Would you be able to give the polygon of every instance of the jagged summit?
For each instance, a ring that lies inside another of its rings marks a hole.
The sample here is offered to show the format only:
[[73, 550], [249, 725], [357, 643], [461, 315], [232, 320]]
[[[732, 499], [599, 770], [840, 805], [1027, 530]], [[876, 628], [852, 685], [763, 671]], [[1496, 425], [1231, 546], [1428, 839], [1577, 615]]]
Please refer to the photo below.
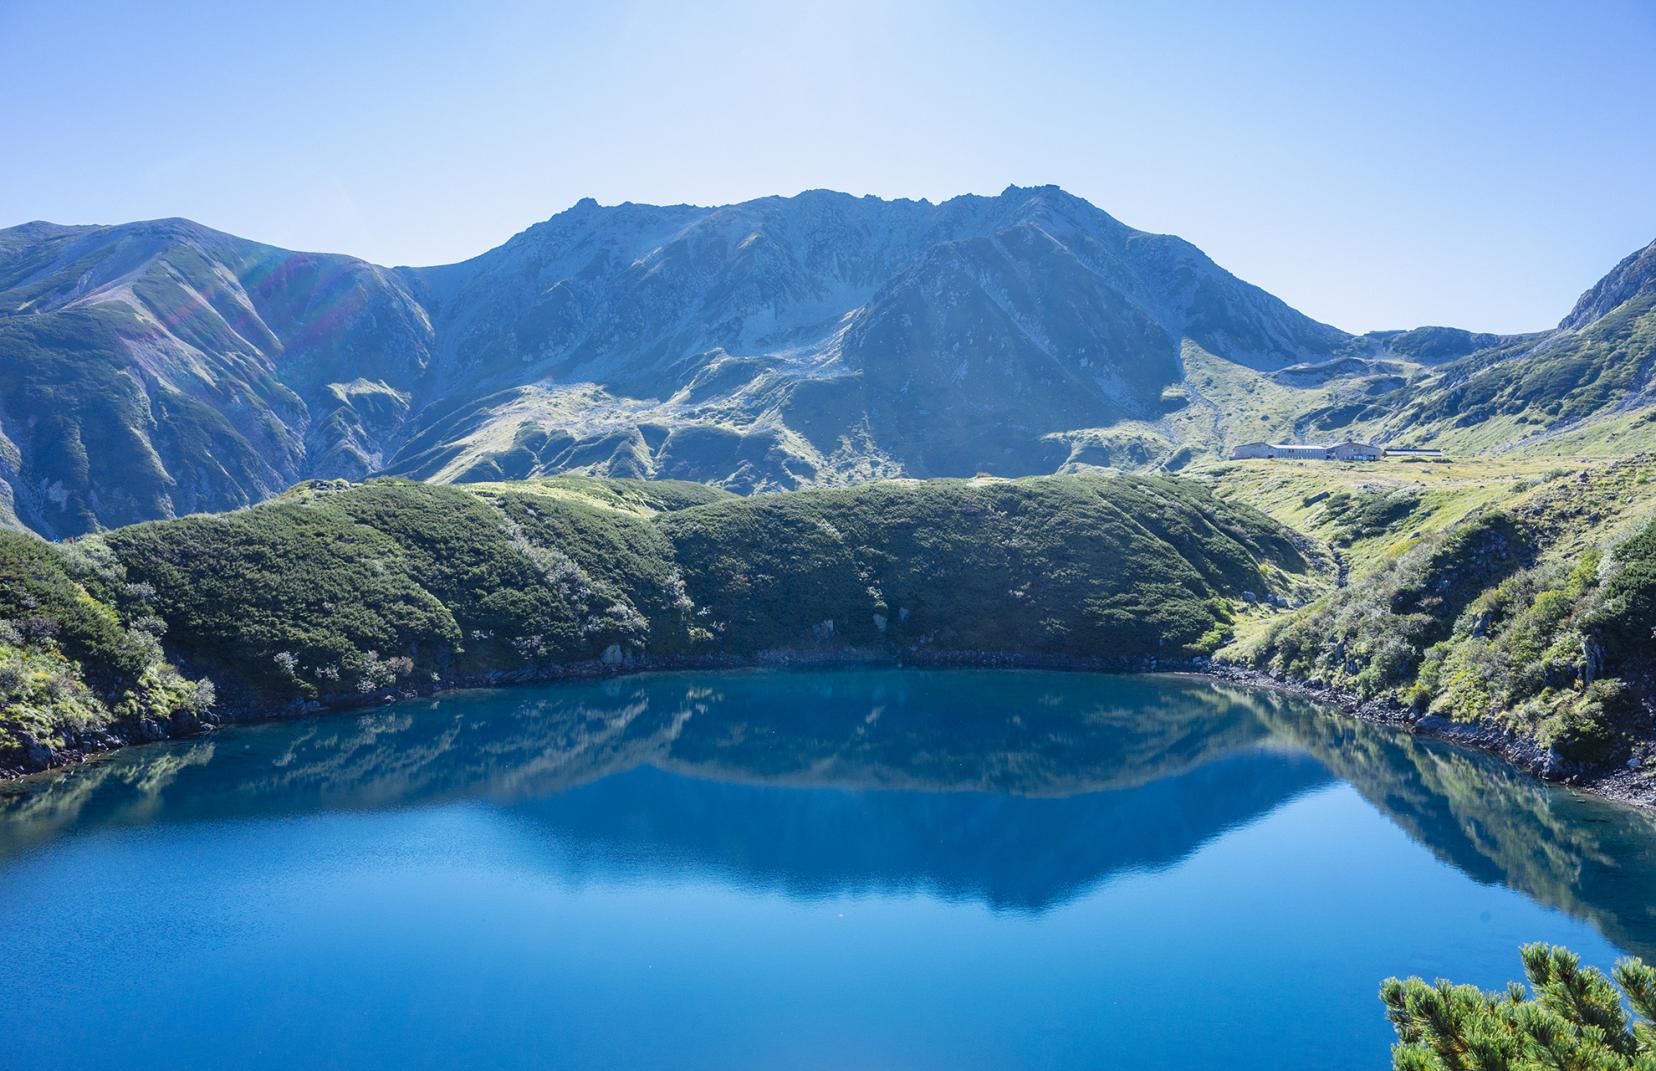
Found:
[[1612, 271], [1582, 295], [1573, 309], [1559, 324], [1560, 329], [1569, 330], [1583, 327], [1605, 315], [1634, 297], [1656, 291], [1656, 240], [1624, 258]]
[[[1504, 340], [1444, 328], [1352, 338], [1228, 273], [1183, 239], [1138, 231], [1057, 186], [1012, 186], [995, 196], [961, 195], [937, 203], [814, 190], [718, 206], [577, 203], [488, 251], [454, 265], [387, 269], [347, 256], [286, 251], [176, 218], [88, 228], [34, 222], [0, 232], [0, 514], [55, 537], [133, 521], [253, 503], [305, 478], [393, 473], [449, 482], [569, 471], [710, 481], [742, 492], [904, 475], [1030, 474], [1091, 467], [1173, 467], [1237, 442], [1386, 419], [1403, 403], [1383, 401], [1445, 361]], [[1630, 258], [1584, 307], [1589, 312], [1649, 278], [1648, 259]]]

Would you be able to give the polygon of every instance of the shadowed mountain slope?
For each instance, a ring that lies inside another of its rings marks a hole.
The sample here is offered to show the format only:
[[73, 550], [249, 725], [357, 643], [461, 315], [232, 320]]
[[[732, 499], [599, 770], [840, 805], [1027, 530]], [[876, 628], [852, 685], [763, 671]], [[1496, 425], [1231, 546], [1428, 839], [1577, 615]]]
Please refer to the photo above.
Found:
[[716, 208], [581, 203], [471, 261], [439, 268], [386, 270], [349, 257], [288, 252], [175, 219], [96, 228], [30, 223], [0, 233], [0, 514], [51, 537], [259, 501], [304, 478], [396, 473], [448, 482], [566, 472], [704, 480], [743, 492], [901, 475], [1034, 474], [1059, 470], [1071, 455], [1065, 432], [1161, 416], [1164, 391], [1183, 379], [1180, 349], [1186, 339], [1239, 366], [1264, 370], [1325, 358], [1348, 339], [1226, 273], [1185, 241], [1136, 231], [1053, 186], [943, 202], [885, 201], [819, 191]]
[[280, 491], [307, 474], [363, 476], [380, 465], [379, 442], [408, 415], [409, 390], [423, 380], [433, 339], [423, 311], [394, 274], [350, 257], [292, 253], [225, 235], [180, 219], [113, 227], [62, 227], [34, 223], [0, 232], [0, 481], [3, 499], [23, 524], [57, 537], [145, 519], [251, 504]]
[[1355, 436], [1460, 449], [1613, 453], [1656, 436], [1649, 379], [1656, 356], [1656, 252], [1636, 253], [1591, 290], [1554, 333], [1504, 337], [1439, 326], [1347, 336], [1232, 276], [1183, 239], [1135, 231], [1083, 200], [1050, 185], [932, 203], [814, 191], [718, 207], [578, 204], [472, 260], [442, 267], [385, 269], [345, 256], [287, 252], [177, 219], [90, 228], [31, 223], [0, 232], [0, 521], [54, 537], [260, 501], [303, 479], [391, 474], [449, 483], [566, 473], [702, 481], [743, 493], [906, 476], [1030, 475], [1091, 469], [1175, 469], [1245, 441]]

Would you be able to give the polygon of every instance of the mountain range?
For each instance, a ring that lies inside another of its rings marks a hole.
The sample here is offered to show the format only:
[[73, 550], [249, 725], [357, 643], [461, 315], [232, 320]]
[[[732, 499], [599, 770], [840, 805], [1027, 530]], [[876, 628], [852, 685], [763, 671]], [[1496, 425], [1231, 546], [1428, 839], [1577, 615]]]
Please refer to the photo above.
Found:
[[396, 474], [439, 482], [474, 482], [562, 472], [697, 480], [744, 492], [847, 483], [888, 476], [1020, 475], [1100, 469], [1179, 469], [1246, 440], [1343, 434], [1474, 451], [1621, 452], [1656, 436], [1650, 378], [1656, 361], [1656, 242], [1622, 262], [1550, 332], [1508, 337], [1440, 327], [1355, 336], [1314, 320], [1224, 270], [1185, 240], [1133, 230], [1087, 202], [1050, 185], [932, 203], [814, 191], [720, 207], [578, 204], [472, 260], [434, 268], [384, 268], [348, 256], [292, 252], [173, 219], [101, 227], [30, 223], [0, 231], [0, 522], [57, 538], [144, 520], [253, 504], [306, 479]]

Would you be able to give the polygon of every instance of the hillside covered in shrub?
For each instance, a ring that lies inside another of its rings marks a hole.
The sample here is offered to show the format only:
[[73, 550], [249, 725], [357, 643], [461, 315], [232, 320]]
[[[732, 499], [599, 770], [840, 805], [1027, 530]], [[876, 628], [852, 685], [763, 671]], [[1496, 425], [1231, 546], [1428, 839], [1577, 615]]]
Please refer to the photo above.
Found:
[[[1656, 526], [1646, 485], [1656, 478], [1656, 462], [1645, 456], [1577, 470], [1555, 470], [1535, 482], [1517, 482], [1502, 500], [1486, 501], [1478, 490], [1466, 515], [1422, 533], [1430, 502], [1377, 528], [1363, 567], [1348, 582], [1295, 614], [1282, 616], [1226, 654], [1285, 678], [1326, 685], [1366, 700], [1381, 700], [1457, 724], [1496, 727], [1536, 746], [1541, 773], [1566, 777], [1618, 768], [1638, 777], [1656, 768], [1656, 638]], [[1378, 500], [1393, 500], [1399, 492], [1379, 487], [1367, 493]], [[1451, 500], [1437, 492], [1439, 508]]]
[[[185, 679], [165, 659], [160, 638], [167, 626], [157, 617], [119, 613], [109, 599], [124, 594], [120, 567], [104, 545], [54, 546], [30, 535], [0, 531], [0, 770], [44, 765], [65, 746], [107, 743], [106, 730], [119, 722], [129, 739], [157, 738], [195, 725], [215, 702], [210, 681]], [[107, 599], [93, 598], [88, 588], [102, 589]]]
[[447, 687], [637, 666], [740, 661], [773, 652], [1049, 657], [1130, 665], [1207, 654], [1227, 639], [1234, 608], [1250, 600], [1293, 597], [1311, 587], [1308, 565], [1287, 531], [1250, 507], [1223, 502], [1197, 483], [1160, 478], [1053, 478], [900, 482], [742, 498], [700, 485], [567, 478], [445, 487], [397, 480], [315, 482], [250, 510], [142, 524], [56, 546], [22, 535], [6, 537], [7, 569], [0, 577], [0, 657], [23, 668], [0, 679], [0, 768], [29, 769], [111, 742], [188, 729], [196, 717], [233, 716], [372, 701]]

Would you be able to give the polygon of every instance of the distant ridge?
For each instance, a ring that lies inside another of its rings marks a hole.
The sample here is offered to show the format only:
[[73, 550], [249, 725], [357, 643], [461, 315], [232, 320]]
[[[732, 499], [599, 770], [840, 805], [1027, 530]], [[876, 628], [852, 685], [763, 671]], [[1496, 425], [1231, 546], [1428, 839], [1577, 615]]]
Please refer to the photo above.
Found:
[[[291, 252], [174, 218], [113, 226], [23, 225], [0, 231], [0, 520], [53, 536], [260, 501], [303, 479], [394, 473], [442, 482], [564, 472], [698, 480], [745, 492], [879, 478], [1180, 467], [1243, 442], [1351, 429], [1353, 435], [1404, 437], [1445, 422], [1416, 407], [1536, 343], [1442, 327], [1350, 337], [1228, 273], [1183, 239], [1137, 231], [1053, 185], [926, 203], [817, 191], [714, 207], [599, 204], [590, 197], [467, 262], [428, 268], [383, 268], [349, 256]], [[1649, 249], [1587, 294], [1562, 330], [1649, 295]]]

